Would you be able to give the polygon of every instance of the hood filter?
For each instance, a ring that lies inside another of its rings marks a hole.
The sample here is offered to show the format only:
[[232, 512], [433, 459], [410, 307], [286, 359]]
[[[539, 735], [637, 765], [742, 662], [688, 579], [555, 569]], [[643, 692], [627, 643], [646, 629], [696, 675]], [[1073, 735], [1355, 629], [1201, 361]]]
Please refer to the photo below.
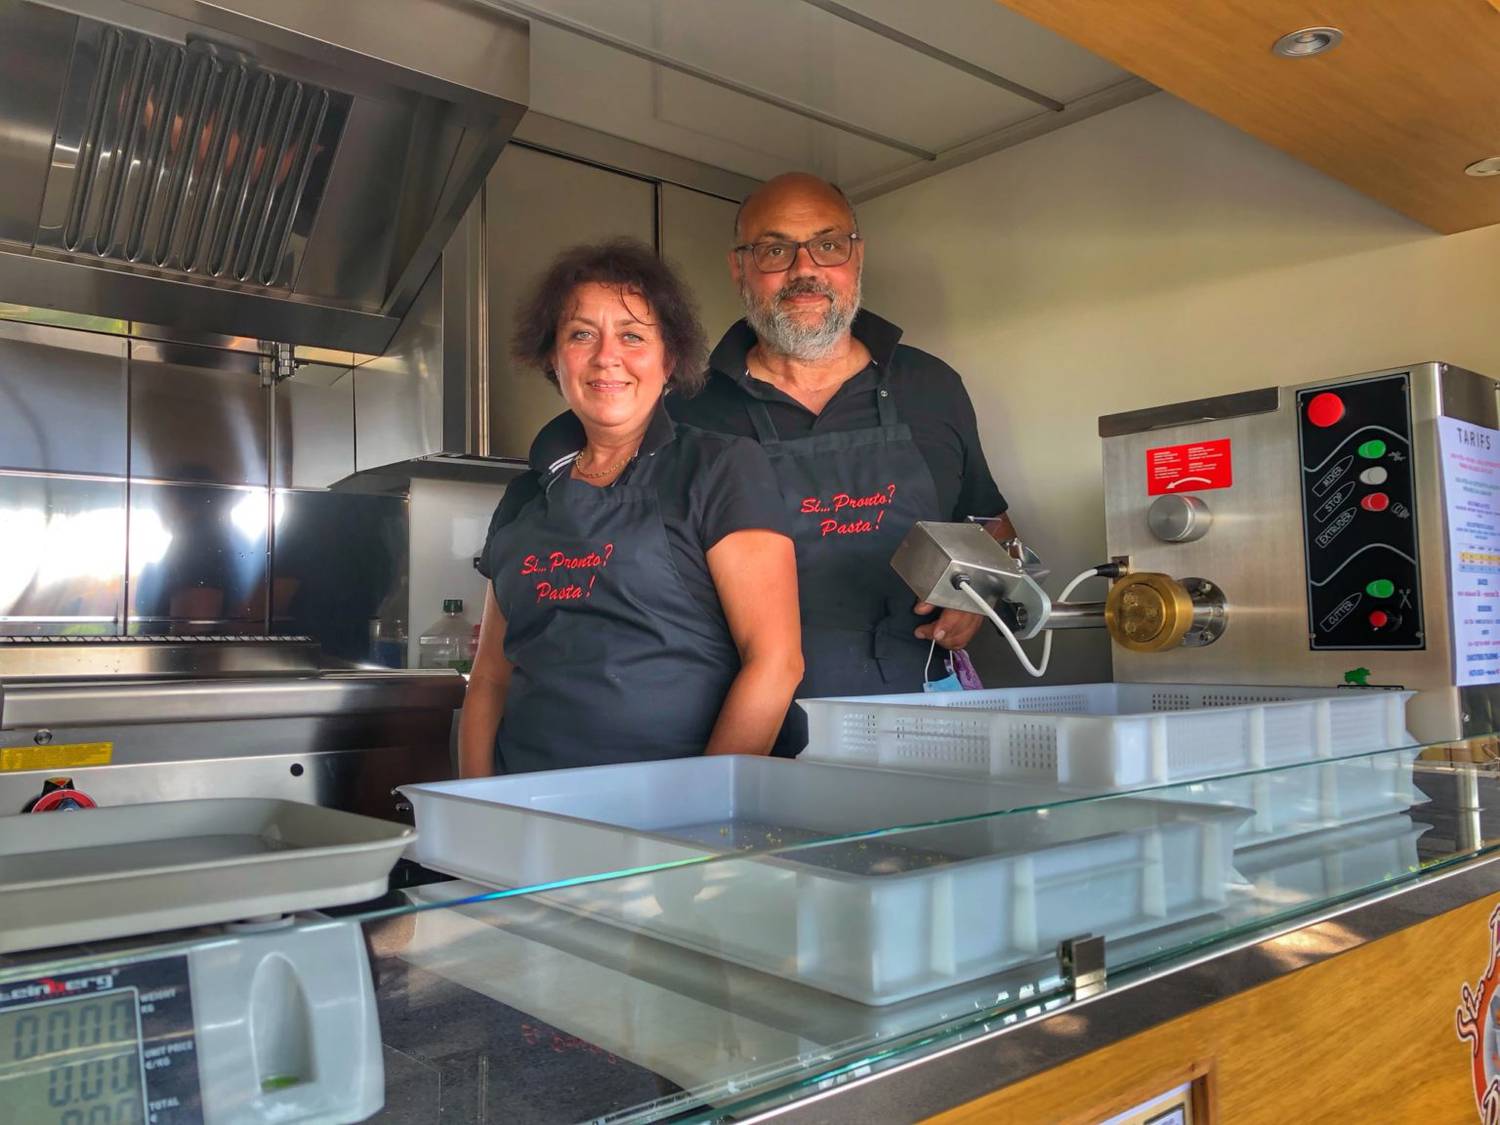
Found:
[[194, 40], [185, 46], [111, 26], [99, 37], [91, 69], [88, 57], [75, 57], [75, 73], [92, 70], [83, 134], [60, 248], [78, 254], [270, 288], [291, 288], [297, 259], [292, 246], [295, 233], [304, 240], [312, 225], [349, 104], [347, 96], [270, 72], [249, 59]]

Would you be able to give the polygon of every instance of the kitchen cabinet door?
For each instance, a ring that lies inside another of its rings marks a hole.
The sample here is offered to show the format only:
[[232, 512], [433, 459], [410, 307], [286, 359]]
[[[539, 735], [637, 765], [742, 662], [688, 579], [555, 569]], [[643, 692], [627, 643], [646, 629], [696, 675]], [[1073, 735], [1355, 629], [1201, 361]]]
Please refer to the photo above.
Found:
[[654, 246], [656, 219], [655, 185], [651, 182], [512, 144], [504, 150], [487, 180], [485, 240], [489, 319], [490, 453], [497, 456], [525, 457], [539, 428], [566, 407], [554, 386], [539, 372], [514, 362], [509, 355], [517, 305], [560, 250], [582, 243], [627, 235]]
[[682, 275], [694, 293], [710, 349], [743, 312], [741, 302], [729, 275], [726, 255], [733, 244], [733, 223], [738, 203], [664, 182], [660, 187], [660, 248], [663, 255]]

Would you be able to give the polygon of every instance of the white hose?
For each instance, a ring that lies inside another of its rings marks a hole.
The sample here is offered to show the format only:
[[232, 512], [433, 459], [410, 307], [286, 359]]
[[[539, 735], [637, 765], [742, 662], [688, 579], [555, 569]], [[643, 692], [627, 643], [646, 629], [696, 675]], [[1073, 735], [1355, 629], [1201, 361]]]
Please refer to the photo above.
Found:
[[[959, 579], [958, 586], [975, 603], [978, 608], [999, 630], [1025, 671], [1035, 679], [1045, 675], [1049, 664], [1052, 649], [1053, 629], [1045, 630], [1040, 664], [1033, 664], [1010, 628], [996, 610], [979, 594], [975, 591], [966, 579]], [[1098, 575], [1098, 568], [1089, 568], [1072, 579], [1064, 588], [1057, 601], [1063, 602], [1086, 580]]]
[[958, 583], [959, 587], [993, 623], [1005, 638], [1017, 659], [1031, 676], [1039, 678], [1045, 674], [1050, 659], [1052, 643], [1052, 630], [1047, 630], [1044, 635], [1043, 649], [1040, 666], [1033, 665], [1012, 631], [995, 609], [980, 595], [975, 591], [966, 579], [960, 579]]
[[1062, 592], [1056, 600], [1065, 603], [1069, 597], [1082, 583], [1090, 578], [1099, 576], [1099, 568], [1095, 567], [1087, 570], [1074, 577], [1064, 588]]

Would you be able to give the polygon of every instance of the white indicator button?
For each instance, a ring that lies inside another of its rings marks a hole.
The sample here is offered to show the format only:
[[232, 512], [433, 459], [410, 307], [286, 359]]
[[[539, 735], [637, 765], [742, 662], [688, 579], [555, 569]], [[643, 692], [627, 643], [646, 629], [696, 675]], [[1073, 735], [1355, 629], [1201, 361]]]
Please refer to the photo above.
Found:
[[1359, 480], [1363, 483], [1369, 485], [1382, 485], [1388, 480], [1388, 471], [1384, 467], [1376, 466], [1367, 469], [1360, 473]]

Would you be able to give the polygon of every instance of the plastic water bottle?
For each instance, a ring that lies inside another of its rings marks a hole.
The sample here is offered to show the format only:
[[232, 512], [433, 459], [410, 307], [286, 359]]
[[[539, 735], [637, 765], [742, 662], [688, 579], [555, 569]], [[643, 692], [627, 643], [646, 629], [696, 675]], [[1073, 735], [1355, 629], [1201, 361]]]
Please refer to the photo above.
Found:
[[473, 627], [463, 614], [463, 601], [459, 598], [447, 598], [442, 602], [443, 616], [418, 635], [419, 668], [451, 668], [467, 672], [471, 663], [469, 647]]

